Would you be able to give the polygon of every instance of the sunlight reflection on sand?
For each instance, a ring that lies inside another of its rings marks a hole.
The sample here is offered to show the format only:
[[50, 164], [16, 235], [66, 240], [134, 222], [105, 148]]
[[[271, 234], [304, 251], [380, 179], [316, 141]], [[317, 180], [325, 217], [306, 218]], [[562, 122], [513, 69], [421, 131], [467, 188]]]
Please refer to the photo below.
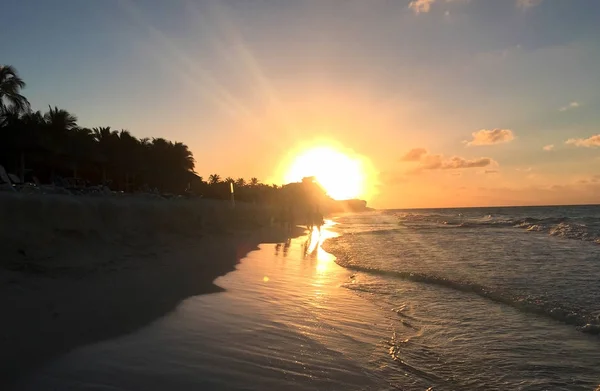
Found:
[[[164, 389], [165, 384], [174, 389], [342, 389], [347, 390], [370, 389], [389, 389], [389, 384], [378, 374], [371, 363], [387, 356], [377, 346], [391, 334], [383, 313], [369, 301], [361, 299], [341, 286], [350, 276], [349, 272], [335, 264], [334, 257], [321, 249], [323, 241], [337, 234], [330, 230], [334, 223], [328, 220], [322, 230], [278, 244], [265, 244], [242, 260], [235, 271], [217, 279], [215, 283], [227, 290], [221, 293], [188, 298], [170, 315], [131, 335], [79, 349], [47, 366], [25, 389], [34, 389], [38, 386], [61, 388], [92, 386], [97, 385], [152, 390]], [[383, 327], [373, 328], [379, 322]]]

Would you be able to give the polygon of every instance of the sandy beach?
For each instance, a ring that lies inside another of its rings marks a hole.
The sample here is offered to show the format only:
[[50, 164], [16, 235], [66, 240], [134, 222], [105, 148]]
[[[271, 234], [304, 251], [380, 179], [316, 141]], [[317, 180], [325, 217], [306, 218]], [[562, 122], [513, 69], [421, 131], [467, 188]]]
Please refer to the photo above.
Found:
[[[521, 252], [533, 254], [542, 239], [561, 264], [565, 253], [573, 254], [570, 265], [597, 269], [596, 243], [550, 236], [513, 227], [464, 229], [398, 226], [396, 214], [384, 211], [338, 216], [317, 230], [288, 239], [271, 229], [240, 230], [245, 234], [206, 235], [197, 241], [184, 237], [156, 248], [155, 256], [130, 254], [121, 271], [96, 273], [80, 278], [57, 277], [56, 292], [45, 298], [43, 286], [33, 295], [36, 279], [28, 279], [21, 309], [11, 308], [21, 322], [9, 321], [16, 338], [9, 346], [18, 366], [31, 370], [7, 389], [18, 391], [57, 390], [290, 390], [469, 390], [546, 389], [588, 390], [597, 388], [598, 337], [580, 331], [577, 327], [453, 287], [401, 278], [393, 270], [441, 270], [448, 275], [460, 275], [462, 259], [455, 260], [456, 246], [464, 246], [465, 236], [477, 244], [490, 233], [519, 246]], [[522, 258], [506, 256], [497, 264], [476, 253], [479, 264], [509, 274], [522, 263]], [[573, 299], [594, 304], [594, 291], [585, 296], [580, 290]], [[570, 275], [582, 283], [594, 282], [592, 273]], [[254, 244], [262, 240], [270, 235], [275, 243]], [[208, 274], [216, 272], [217, 259], [220, 276], [213, 280]], [[62, 308], [48, 309], [49, 303], [62, 303]], [[464, 252], [479, 250], [476, 246], [466, 246]], [[26, 306], [44, 309], [31, 312]], [[370, 266], [356, 270], [355, 264]], [[42, 321], [50, 325], [40, 331]]]
[[335, 264], [333, 256], [324, 252], [321, 247], [323, 241], [334, 235], [329, 221], [320, 233], [316, 230], [310, 235], [304, 235], [275, 244], [263, 243], [245, 256], [233, 271], [217, 278], [214, 283], [225, 290], [215, 294], [192, 296], [181, 302], [176, 309], [132, 333], [78, 348], [51, 360], [15, 386], [15, 390], [24, 391], [43, 388], [61, 390], [162, 390], [167, 389], [190, 390], [323, 390], [392, 390], [384, 375], [373, 368], [371, 363], [384, 364], [388, 355], [379, 350], [380, 342], [387, 336], [389, 311], [384, 311], [340, 286], [348, 281], [351, 273]]
[[301, 230], [290, 233], [271, 225], [270, 212], [264, 208], [240, 204], [233, 211], [228, 203], [216, 201], [147, 199], [139, 197], [81, 197], [2, 194], [0, 201], [0, 254], [0, 307], [3, 313], [0, 325], [0, 385], [3, 389], [50, 359], [80, 346], [130, 333], [173, 310], [183, 299], [196, 295], [220, 291], [213, 279], [234, 269], [239, 260], [260, 243], [284, 241], [287, 236], [301, 234]]

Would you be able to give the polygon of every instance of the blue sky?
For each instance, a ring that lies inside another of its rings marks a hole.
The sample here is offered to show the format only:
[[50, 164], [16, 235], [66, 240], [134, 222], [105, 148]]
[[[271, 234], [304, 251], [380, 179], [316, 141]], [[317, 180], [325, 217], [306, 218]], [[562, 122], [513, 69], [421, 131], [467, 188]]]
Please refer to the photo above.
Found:
[[[3, 6], [4, 21], [0, 26], [0, 62], [14, 65], [28, 84], [24, 92], [37, 110], [54, 104], [77, 114], [82, 125], [124, 128], [141, 137], [163, 137], [188, 143], [197, 158], [197, 172], [278, 180], [278, 165], [288, 150], [307, 140], [329, 139], [370, 160], [379, 174], [375, 206], [428, 206], [600, 202], [600, 152], [592, 136], [600, 134], [600, 1], [591, 0], [459, 0], [373, 1], [279, 0], [167, 1], [152, 0], [58, 1], [7, 0]], [[428, 150], [419, 161], [408, 161], [402, 157], [415, 147]], [[479, 133], [477, 137], [501, 137], [469, 145], [475, 131], [496, 129], [497, 133]], [[454, 156], [468, 163], [445, 164]], [[438, 160], [443, 168], [425, 168]]]

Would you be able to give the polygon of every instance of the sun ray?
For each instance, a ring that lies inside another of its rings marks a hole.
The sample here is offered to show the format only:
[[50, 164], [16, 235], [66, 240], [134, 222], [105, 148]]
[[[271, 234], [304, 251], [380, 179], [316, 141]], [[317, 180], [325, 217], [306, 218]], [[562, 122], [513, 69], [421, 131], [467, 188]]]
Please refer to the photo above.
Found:
[[[250, 116], [250, 110], [236, 99], [230, 92], [211, 76], [209, 71], [205, 69], [197, 62], [192, 59], [161, 31], [152, 25], [145, 17], [135, 4], [129, 0], [121, 0], [119, 3], [132, 19], [136, 23], [147, 30], [154, 40], [155, 48], [155, 57], [169, 67], [173, 67], [173, 61], [177, 61], [178, 69], [178, 74], [182, 75], [186, 82], [196, 86], [195, 90], [204, 97], [210, 100], [225, 111], [233, 115], [240, 113], [245, 116]], [[168, 53], [170, 61], [166, 64], [165, 53]]]

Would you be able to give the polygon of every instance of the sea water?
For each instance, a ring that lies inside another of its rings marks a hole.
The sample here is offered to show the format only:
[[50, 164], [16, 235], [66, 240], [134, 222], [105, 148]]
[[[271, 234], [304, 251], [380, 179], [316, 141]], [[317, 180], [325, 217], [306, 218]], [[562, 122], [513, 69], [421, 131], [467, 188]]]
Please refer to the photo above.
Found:
[[581, 207], [441, 209], [437, 210], [390, 210], [340, 216], [320, 231], [276, 245], [264, 245], [241, 261], [237, 270], [215, 281], [225, 292], [188, 298], [174, 312], [131, 335], [78, 349], [51, 363], [21, 384], [18, 389], [143, 390], [183, 389], [399, 390], [594, 390], [600, 383], [600, 338], [598, 333], [600, 306], [600, 207]]

